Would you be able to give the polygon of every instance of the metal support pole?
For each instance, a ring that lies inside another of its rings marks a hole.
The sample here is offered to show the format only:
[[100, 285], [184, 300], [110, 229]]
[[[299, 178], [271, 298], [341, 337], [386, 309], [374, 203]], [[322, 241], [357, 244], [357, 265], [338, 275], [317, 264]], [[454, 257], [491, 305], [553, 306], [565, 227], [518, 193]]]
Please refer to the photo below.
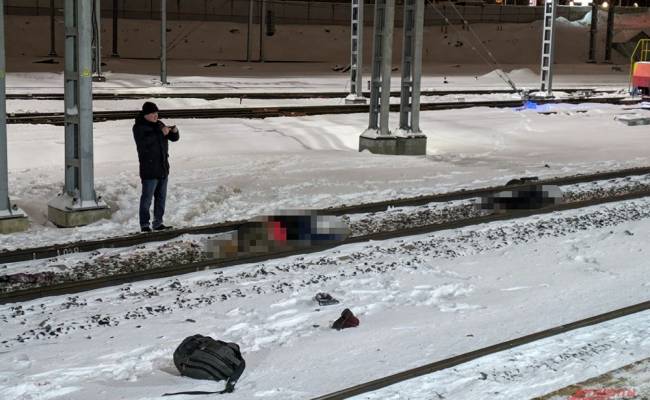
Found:
[[118, 50], [118, 0], [113, 0], [113, 13], [112, 44], [112, 52], [111, 57], [119, 57]]
[[265, 13], [265, 5], [266, 7], [265, 0], [259, 0], [259, 10], [260, 14], [259, 16], [260, 20], [259, 27], [259, 61], [264, 63], [264, 47], [263, 43], [264, 41], [263, 37], [264, 35]]
[[608, 9], [607, 26], [606, 38], [605, 59], [605, 63], [611, 63], [611, 55], [613, 35], [614, 28], [615, 8], [615, 0], [612, 0], [610, 5]]
[[57, 56], [56, 50], [55, 29], [55, 7], [54, 0], [50, 0], [50, 47], [49, 56], [57, 57], [55, 56]]
[[101, 0], [93, 0], [94, 2], [92, 14], [93, 60], [93, 70], [94, 74], [92, 80], [98, 82], [105, 81], [105, 77], [102, 76], [101, 61]]
[[65, 178], [64, 193], [48, 203], [48, 218], [58, 226], [73, 226], [84, 225], [109, 216], [110, 212], [106, 204], [97, 197], [94, 186], [93, 147], [92, 80], [92, 28], [94, 15], [92, 9], [95, 1], [79, 0], [65, 0], [64, 18], [65, 22], [65, 69], [64, 73], [65, 135]]
[[598, 13], [598, 4], [594, 1], [592, 2], [591, 15], [590, 37], [589, 46], [589, 57], [587, 62], [592, 63], [596, 63], [595, 44], [597, 35]]
[[363, 51], [364, 10], [364, 0], [351, 0], [351, 50], [350, 73], [350, 92], [346, 99], [346, 103], [366, 103], [366, 100], [363, 96], [363, 81], [362, 77]]
[[392, 54], [392, 46], [395, 0], [376, 0], [375, 5], [375, 19], [373, 37], [373, 53], [371, 87], [369, 121], [368, 131], [376, 131], [377, 136], [386, 136], [390, 135], [388, 123], [389, 119], [390, 85]]
[[26, 230], [29, 224], [24, 212], [10, 202], [8, 189], [8, 158], [6, 119], [6, 108], [5, 55], [5, 31], [4, 0], [0, 0], [0, 233], [9, 233]]
[[557, 7], [557, 0], [545, 0], [544, 5], [544, 18], [542, 44], [542, 50], [540, 78], [541, 83], [540, 92], [547, 97], [552, 97], [552, 78], [554, 58], [554, 46], [555, 22]]
[[11, 215], [10, 202], [8, 192], [8, 162], [7, 157], [8, 153], [7, 144], [6, 113], [5, 66], [5, 42], [4, 19], [4, 0], [0, 0], [0, 90], [0, 218], [7, 215]]
[[404, 21], [402, 69], [401, 86], [400, 113], [400, 131], [407, 135], [416, 134], [420, 133], [419, 124], [420, 98], [420, 90], [422, 63], [423, 28], [424, 16], [424, 0], [405, 0], [404, 5]]
[[167, 0], [161, 0], [161, 54], [160, 58], [161, 66], [160, 75], [161, 83], [164, 85], [168, 84], [167, 77], [167, 45], [166, 41], [167, 15]]
[[254, 0], [249, 0], [249, 12], [248, 19], [247, 40], [247, 44], [246, 61], [250, 63], [252, 56], [251, 42], [252, 26], [253, 22]]
[[[66, 105], [65, 125], [66, 135], [66, 191], [68, 195], [78, 198], [78, 203], [82, 207], [86, 204], [95, 206], [96, 200], [94, 190], [92, 97], [91, 62], [91, 3], [84, 0], [66, 0], [70, 5], [66, 11], [66, 75], [65, 99]], [[76, 18], [72, 14], [74, 6], [76, 10]]]

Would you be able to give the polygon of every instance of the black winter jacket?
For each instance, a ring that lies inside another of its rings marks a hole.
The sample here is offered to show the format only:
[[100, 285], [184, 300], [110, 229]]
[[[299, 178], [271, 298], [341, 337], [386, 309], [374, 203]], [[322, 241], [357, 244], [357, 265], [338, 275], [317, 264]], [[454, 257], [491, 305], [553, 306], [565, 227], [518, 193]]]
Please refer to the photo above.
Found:
[[161, 129], [166, 125], [160, 121], [154, 123], [150, 122], [145, 119], [141, 111], [135, 121], [133, 128], [133, 133], [137, 148], [139, 163], [139, 171], [141, 179], [160, 179], [168, 176], [170, 167], [168, 160], [168, 141], [175, 142], [179, 140], [179, 133], [170, 131], [165, 137]]

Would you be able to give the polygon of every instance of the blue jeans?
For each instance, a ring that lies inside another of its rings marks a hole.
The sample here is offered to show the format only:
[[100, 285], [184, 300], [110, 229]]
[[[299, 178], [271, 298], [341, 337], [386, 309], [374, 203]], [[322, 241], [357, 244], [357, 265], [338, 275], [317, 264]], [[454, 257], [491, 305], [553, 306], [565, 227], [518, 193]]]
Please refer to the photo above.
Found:
[[140, 200], [139, 219], [140, 217], [140, 228], [149, 227], [151, 202], [154, 197], [154, 214], [153, 227], [154, 229], [162, 225], [165, 206], [167, 184], [168, 178], [167, 177], [160, 179], [142, 179], [142, 192]]

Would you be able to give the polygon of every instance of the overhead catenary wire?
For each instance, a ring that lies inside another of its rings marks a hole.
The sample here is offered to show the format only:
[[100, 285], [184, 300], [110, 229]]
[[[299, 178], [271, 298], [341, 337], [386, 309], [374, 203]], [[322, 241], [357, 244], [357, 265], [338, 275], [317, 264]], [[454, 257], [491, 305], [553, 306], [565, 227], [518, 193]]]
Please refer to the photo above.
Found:
[[[468, 22], [459, 11], [454, 4], [450, 2], [453, 8], [465, 25], [473, 35], [486, 53], [494, 62], [491, 62], [478, 50], [474, 44], [470, 41], [470, 47], [483, 61], [491, 67], [495, 67], [495, 73], [516, 92], [521, 92], [521, 90], [517, 88], [515, 84], [503, 70], [490, 50], [483, 43], [472, 29]], [[443, 18], [447, 25], [451, 26], [458, 35], [462, 35], [458, 28], [450, 22], [449, 18], [445, 14], [441, 12], [432, 0], [426, 0], [427, 3], [432, 6], [435, 11]]]

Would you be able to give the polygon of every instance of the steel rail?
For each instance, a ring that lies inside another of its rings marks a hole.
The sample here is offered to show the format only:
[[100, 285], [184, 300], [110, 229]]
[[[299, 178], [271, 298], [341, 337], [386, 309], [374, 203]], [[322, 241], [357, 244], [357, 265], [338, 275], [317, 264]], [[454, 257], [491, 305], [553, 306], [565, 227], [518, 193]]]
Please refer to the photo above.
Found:
[[[0, 251], [0, 264], [48, 258], [74, 253], [81, 253], [101, 249], [127, 247], [152, 242], [170, 240], [185, 234], [214, 234], [238, 229], [245, 221], [241, 220], [161, 231], [156, 231], [149, 233], [141, 233], [95, 240], [81, 241], [20, 249]], [[345, 205], [318, 210], [322, 214], [340, 216], [342, 215], [379, 212], [396, 207], [419, 206], [431, 203], [468, 199], [508, 189], [515, 189], [527, 185], [511, 185], [509, 186], [495, 186], [482, 188], [462, 190], [444, 193], [352, 205]], [[538, 181], [539, 184], [566, 185], [650, 174], [650, 166], [600, 172], [590, 174], [551, 178]]]
[[[243, 118], [252, 119], [276, 117], [361, 113], [368, 112], [369, 105], [361, 104], [347, 104], [343, 105], [295, 106], [235, 108], [185, 109], [173, 109], [160, 111], [161, 118], [186, 118], [195, 119], [218, 118]], [[521, 107], [525, 105], [525, 100], [489, 100], [487, 101], [421, 103], [420, 109], [424, 111], [462, 109], [477, 107], [489, 107], [502, 108]], [[14, 124], [46, 124], [63, 125], [65, 117], [63, 113], [9, 113], [7, 117], [7, 123]], [[570, 104], [591, 103], [622, 104], [635, 104], [642, 101], [638, 99], [631, 99], [627, 97], [592, 97], [590, 98], [573, 98], [537, 101], [538, 104], [564, 103]], [[137, 109], [130, 111], [97, 111], [92, 114], [94, 122], [134, 119], [138, 113]], [[391, 104], [389, 109], [393, 112], [399, 111], [399, 104]]]
[[258, 255], [248, 255], [219, 260], [207, 260], [157, 269], [143, 270], [116, 275], [62, 283], [49, 286], [24, 289], [0, 294], [0, 304], [32, 300], [48, 296], [75, 293], [144, 280], [167, 277], [204, 270], [224, 268], [244, 264], [261, 262], [279, 258], [318, 252], [349, 244], [383, 240], [459, 228], [498, 221], [511, 220], [532, 216], [577, 209], [592, 206], [641, 198], [650, 196], [650, 190], [644, 190], [610, 197], [574, 202], [533, 210], [521, 210], [505, 213], [497, 213], [486, 216], [475, 217], [447, 222], [376, 233], [349, 238], [344, 241], [327, 245], [323, 245], [266, 253]]
[[[217, 100], [229, 98], [254, 99], [298, 99], [321, 98], [344, 98], [350, 93], [335, 91], [322, 91], [318, 92], [203, 92], [141, 93], [97, 92], [93, 93], [93, 100], [111, 100], [173, 98], [194, 98], [208, 100]], [[455, 90], [427, 90], [421, 91], [421, 96], [467, 95], [514, 94], [519, 93], [510, 89], [459, 89]], [[11, 93], [7, 95], [7, 100], [64, 100], [63, 93]], [[616, 93], [618, 89], [571, 88], [562, 88], [555, 91], [569, 93], [587, 92], [602, 93]], [[391, 97], [400, 97], [400, 91], [391, 91]], [[364, 96], [369, 96], [369, 92], [364, 92]]]
[[579, 329], [609, 321], [626, 316], [650, 310], [650, 300], [630, 306], [614, 310], [594, 316], [554, 327], [493, 345], [458, 355], [391, 375], [334, 392], [313, 398], [312, 400], [340, 400], [367, 393], [408, 380], [454, 367], [488, 355], [500, 352]]

